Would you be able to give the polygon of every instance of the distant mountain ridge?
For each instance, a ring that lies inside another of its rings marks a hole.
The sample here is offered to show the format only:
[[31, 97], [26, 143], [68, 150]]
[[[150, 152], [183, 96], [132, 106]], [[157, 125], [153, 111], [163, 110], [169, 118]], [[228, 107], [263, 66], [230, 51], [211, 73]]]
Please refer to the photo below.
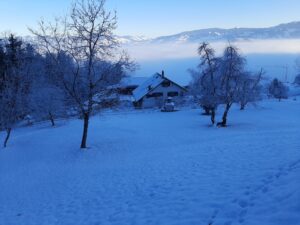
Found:
[[235, 28], [229, 29], [213, 28], [182, 32], [174, 35], [164, 36], [159, 37], [151, 39], [148, 39], [144, 37], [124, 36], [119, 36], [118, 38], [122, 44], [141, 43], [145, 43], [143, 42], [152, 43], [167, 43], [171, 42], [182, 43], [192, 43], [204, 41], [228, 41], [262, 39], [262, 40], [269, 39], [300, 39], [300, 21], [295, 22], [287, 23], [271, 27], [265, 28]]

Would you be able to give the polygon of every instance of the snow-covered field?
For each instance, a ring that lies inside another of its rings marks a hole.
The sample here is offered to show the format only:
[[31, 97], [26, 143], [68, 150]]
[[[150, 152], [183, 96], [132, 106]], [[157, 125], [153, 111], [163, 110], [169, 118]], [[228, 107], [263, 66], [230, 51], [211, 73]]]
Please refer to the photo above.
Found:
[[151, 225], [233, 225], [237, 224], [252, 225], [300, 225], [300, 99], [280, 102], [273, 100], [262, 102], [256, 107], [251, 107], [242, 113], [235, 107], [231, 112], [229, 118], [230, 126], [224, 130], [209, 126], [209, 118], [200, 115], [200, 110], [186, 109], [173, 113], [163, 113], [156, 111], [123, 112], [105, 113], [92, 119], [89, 140], [90, 150], [83, 152], [78, 149], [83, 122], [75, 120], [62, 123], [54, 129], [45, 124], [29, 128], [21, 128], [14, 131], [7, 150], [0, 149], [0, 225]]

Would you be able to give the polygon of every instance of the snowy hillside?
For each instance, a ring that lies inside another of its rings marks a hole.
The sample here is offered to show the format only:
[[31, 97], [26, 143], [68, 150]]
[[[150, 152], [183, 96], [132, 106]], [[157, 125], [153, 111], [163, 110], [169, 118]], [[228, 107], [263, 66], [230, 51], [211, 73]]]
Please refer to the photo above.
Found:
[[105, 113], [92, 119], [89, 140], [91, 148], [84, 152], [78, 149], [78, 143], [80, 139], [82, 122], [78, 120], [63, 122], [53, 130], [46, 124], [28, 128], [22, 128], [15, 131], [8, 149], [0, 151], [0, 225], [7, 225], [140, 225], [238, 225], [300, 225], [300, 144], [299, 140], [300, 126], [300, 102], [289, 100], [281, 102], [272, 100], [259, 103], [258, 107], [252, 107], [241, 113], [236, 107], [231, 113], [229, 119], [230, 127], [223, 129], [208, 127], [208, 118], [200, 115], [200, 110], [186, 109], [171, 114], [151, 111]]
[[118, 36], [116, 37], [119, 43], [124, 44], [138, 43], [150, 41], [149, 40], [147, 37], [143, 36], [132, 36], [128, 35], [126, 36]]
[[223, 41], [252, 40], [259, 39], [257, 40], [274, 39], [300, 39], [300, 22], [291, 22], [293, 23], [282, 24], [273, 27], [265, 28], [237, 28], [227, 29], [215, 28], [203, 29], [191, 31], [183, 32], [178, 34], [166, 36], [159, 37], [152, 39], [148, 39], [144, 37], [140, 37], [126, 36], [119, 37], [121, 43], [131, 44], [144, 42], [155, 43], [167, 43], [171, 42], [180, 43], [198, 43], [202, 41]]

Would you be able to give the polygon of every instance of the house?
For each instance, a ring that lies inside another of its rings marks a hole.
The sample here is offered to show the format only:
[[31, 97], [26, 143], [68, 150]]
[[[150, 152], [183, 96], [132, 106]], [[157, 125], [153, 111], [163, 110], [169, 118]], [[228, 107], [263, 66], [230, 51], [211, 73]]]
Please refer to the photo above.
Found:
[[134, 105], [139, 108], [162, 107], [164, 103], [167, 98], [172, 97], [175, 102], [179, 102], [187, 91], [184, 87], [183, 87], [174, 82], [165, 76], [164, 72], [163, 70], [161, 74], [157, 73], [148, 79], [135, 89], [133, 91]]

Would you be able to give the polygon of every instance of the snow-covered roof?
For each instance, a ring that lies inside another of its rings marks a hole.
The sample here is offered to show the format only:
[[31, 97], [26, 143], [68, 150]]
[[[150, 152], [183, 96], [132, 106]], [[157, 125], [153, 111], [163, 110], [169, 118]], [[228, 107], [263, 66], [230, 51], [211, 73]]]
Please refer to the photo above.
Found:
[[142, 84], [148, 79], [150, 78], [146, 77], [125, 77], [127, 78], [123, 78], [120, 84], [120, 87], [137, 86], [140, 86]]
[[155, 74], [143, 83], [133, 91], [133, 95], [135, 100], [138, 101], [146, 95], [150, 91], [154, 89], [161, 84], [164, 80], [164, 78], [158, 73]]

